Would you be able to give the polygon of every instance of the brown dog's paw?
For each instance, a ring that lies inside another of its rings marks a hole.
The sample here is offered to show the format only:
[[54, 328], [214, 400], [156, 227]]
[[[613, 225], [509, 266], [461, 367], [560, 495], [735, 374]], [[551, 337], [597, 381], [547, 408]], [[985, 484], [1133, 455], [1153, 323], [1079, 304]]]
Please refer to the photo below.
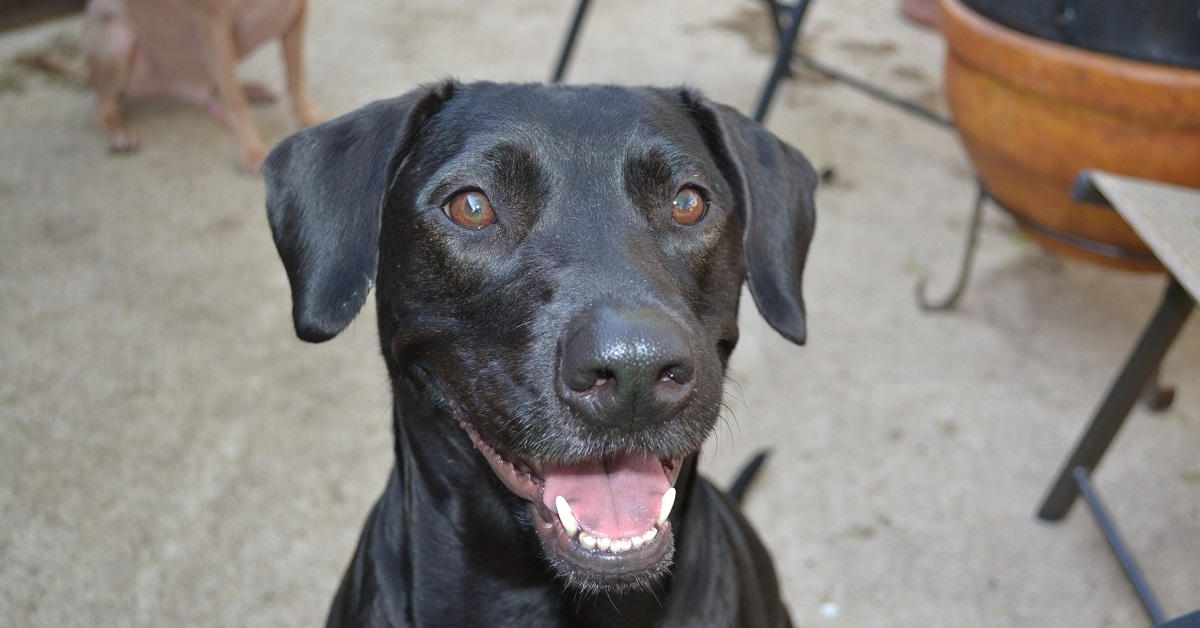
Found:
[[136, 133], [129, 129], [122, 129], [108, 133], [108, 145], [110, 153], [121, 154], [130, 153], [136, 151], [139, 147], [140, 143]]
[[323, 109], [311, 102], [307, 102], [302, 105], [298, 104], [294, 107], [294, 114], [301, 126], [307, 128], [324, 122], [330, 118]]
[[242, 85], [247, 101], [251, 104], [257, 105], [274, 103], [278, 101], [279, 97], [275, 91], [263, 83], [253, 82], [246, 82]]
[[266, 149], [261, 145], [242, 147], [239, 151], [239, 166], [246, 174], [257, 174], [267, 154]]

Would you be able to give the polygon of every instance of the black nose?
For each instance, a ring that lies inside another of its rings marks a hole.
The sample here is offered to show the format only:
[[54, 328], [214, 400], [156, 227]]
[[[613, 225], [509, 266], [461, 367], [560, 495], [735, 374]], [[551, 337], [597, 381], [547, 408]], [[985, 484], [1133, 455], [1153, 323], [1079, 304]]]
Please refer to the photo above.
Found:
[[687, 334], [681, 326], [657, 310], [649, 308], [627, 311], [599, 306], [583, 316], [563, 342], [560, 363], [561, 393], [565, 401], [590, 423], [607, 426], [634, 426], [667, 418], [687, 400], [693, 388], [694, 360]]

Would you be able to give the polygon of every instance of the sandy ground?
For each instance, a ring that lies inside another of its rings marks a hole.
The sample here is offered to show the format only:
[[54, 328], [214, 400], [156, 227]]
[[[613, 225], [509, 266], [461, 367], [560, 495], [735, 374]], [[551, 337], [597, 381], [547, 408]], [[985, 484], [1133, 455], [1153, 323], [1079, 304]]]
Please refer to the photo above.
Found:
[[[78, 41], [83, 22], [72, 18], [0, 36], [0, 624], [8, 626], [294, 626], [319, 624], [390, 464], [389, 402], [372, 316], [362, 316], [343, 336], [321, 346], [305, 345], [292, 336], [287, 284], [266, 227], [261, 180], [235, 172], [232, 138], [201, 111], [167, 103], [128, 110], [145, 146], [134, 156], [110, 157], [90, 116], [90, 92], [17, 63], [20, 54]], [[784, 86], [767, 126], [834, 175], [819, 193], [817, 233], [806, 277], [810, 344], [793, 348], [769, 330], [746, 300], [725, 417], [703, 460], [710, 475], [725, 482], [754, 449], [775, 450], [746, 508], [773, 552], [798, 626], [1137, 626], [1149, 623], [1084, 508], [1054, 526], [1033, 517], [1043, 492], [1162, 293], [1163, 280], [1051, 258], [1018, 234], [1005, 214], [989, 210], [972, 283], [958, 311], [937, 316], [917, 311], [912, 292], [918, 275], [932, 272], [934, 293], [946, 288], [954, 272], [973, 189], [973, 173], [953, 134], [873, 101], [839, 83], [807, 77]], [[541, 81], [549, 75], [573, 3], [530, 0], [313, 0], [309, 72], [315, 98], [332, 114], [441, 78]], [[1161, 415], [1137, 408], [1096, 477], [1170, 616], [1200, 608], [1200, 328], [1193, 318], [1164, 364], [1165, 379], [1180, 385], [1175, 405]], [[595, 4], [569, 77], [573, 82], [692, 84], [746, 112], [753, 106], [768, 66], [769, 35], [759, 3], [748, 0], [607, 0]], [[942, 44], [937, 34], [903, 22], [891, 0], [815, 2], [803, 46], [819, 58], [906, 96], [938, 107]], [[280, 84], [278, 49], [271, 46], [244, 63], [242, 75]], [[285, 103], [255, 112], [269, 143], [295, 130]]]

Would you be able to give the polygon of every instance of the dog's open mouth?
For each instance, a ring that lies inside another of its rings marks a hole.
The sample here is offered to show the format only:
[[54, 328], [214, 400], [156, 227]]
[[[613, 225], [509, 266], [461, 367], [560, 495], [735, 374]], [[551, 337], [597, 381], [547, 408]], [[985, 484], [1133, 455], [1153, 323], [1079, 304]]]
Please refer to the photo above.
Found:
[[673, 485], [678, 476], [682, 457], [664, 460], [645, 452], [622, 452], [570, 463], [544, 460], [526, 460], [488, 444], [467, 422], [459, 421], [475, 446], [509, 490], [530, 503], [535, 525], [552, 562], [565, 562], [572, 573], [567, 575], [580, 584], [604, 588], [624, 588], [641, 584], [669, 567], [673, 543], [668, 517], [674, 504], [676, 491]]

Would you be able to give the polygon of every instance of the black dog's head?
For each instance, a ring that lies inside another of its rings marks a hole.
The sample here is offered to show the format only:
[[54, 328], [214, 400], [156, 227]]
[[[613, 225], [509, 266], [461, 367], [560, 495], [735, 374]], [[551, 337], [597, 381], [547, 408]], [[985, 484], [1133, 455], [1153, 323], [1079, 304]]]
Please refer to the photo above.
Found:
[[381, 343], [396, 394], [429, 398], [448, 428], [469, 439], [509, 491], [519, 497], [558, 573], [583, 586], [621, 588], [645, 581], [669, 566], [673, 538], [667, 516], [683, 458], [698, 451], [718, 420], [725, 366], [737, 340], [737, 303], [745, 279], [763, 316], [787, 339], [803, 343], [805, 327], [800, 278], [814, 222], [815, 173], [803, 156], [736, 112], [709, 102], [691, 90], [446, 83], [381, 101], [290, 138], [272, 153], [265, 166], [270, 222], [292, 286], [296, 331], [302, 339], [320, 343], [347, 327], [376, 284]]

